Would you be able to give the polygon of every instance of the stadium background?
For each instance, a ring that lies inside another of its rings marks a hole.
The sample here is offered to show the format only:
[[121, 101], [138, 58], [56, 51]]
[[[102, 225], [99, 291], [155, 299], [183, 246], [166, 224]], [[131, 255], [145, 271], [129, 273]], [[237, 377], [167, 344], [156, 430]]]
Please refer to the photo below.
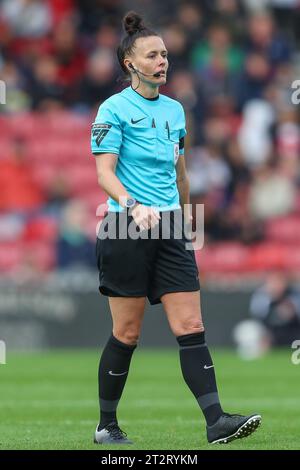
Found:
[[[167, 84], [160, 91], [179, 100], [185, 108], [187, 121], [186, 158], [191, 184], [192, 203], [205, 203], [205, 247], [196, 253], [201, 279], [204, 317], [211, 346], [232, 346], [232, 329], [240, 319], [248, 317], [249, 299], [254, 289], [262, 283], [268, 272], [281, 271], [296, 286], [299, 280], [300, 268], [299, 107], [291, 103], [292, 82], [300, 76], [299, 34], [300, 4], [299, 0], [208, 0], [183, 2], [178, 0], [85, 0], [0, 0], [0, 78], [6, 85], [6, 104], [0, 104], [0, 337], [7, 345], [7, 363], [0, 372], [8, 381], [5, 389], [7, 404], [14, 401], [14, 373], [26, 382], [26, 375], [22, 375], [22, 366], [37, 370], [35, 386], [36, 399], [41, 398], [36, 385], [42, 369], [50, 382], [57, 357], [67, 378], [74, 358], [81, 366], [79, 376], [85, 372], [84, 358], [96, 358], [79, 351], [62, 356], [50, 356], [46, 366], [38, 355], [22, 357], [9, 352], [72, 347], [102, 347], [111, 329], [106, 299], [98, 295], [94, 248], [98, 218], [95, 209], [107, 199], [97, 183], [95, 164], [90, 153], [90, 128], [100, 102], [127, 85], [121, 79], [115, 51], [121, 36], [121, 18], [128, 9], [136, 9], [162, 35], [168, 48], [170, 65]], [[290, 363], [290, 351], [288, 347], [282, 356], [271, 356], [266, 363], [245, 367], [232, 353], [216, 353], [221, 365], [233, 366], [248, 387], [255, 376], [262, 378], [266, 369], [279, 368], [287, 373], [281, 377], [297, 388], [297, 368]], [[147, 308], [140, 347], [164, 348], [176, 345], [160, 307]], [[282, 410], [292, 415], [296, 401], [295, 395], [278, 386], [269, 405], [252, 397], [252, 402], [266, 407], [266, 414], [277, 408], [284, 393], [287, 401]], [[17, 426], [18, 416], [5, 414], [7, 420]], [[261, 382], [259, 390], [260, 396], [267, 392], [268, 386]], [[221, 370], [221, 379], [228, 383], [233, 379]], [[153, 350], [146, 362], [152, 357], [156, 361], [158, 352]], [[30, 446], [29, 435], [21, 445]], [[28, 388], [28, 396], [35, 396], [32, 388]], [[168, 368], [170, 359], [162, 354]], [[267, 374], [269, 385], [275, 377]]]

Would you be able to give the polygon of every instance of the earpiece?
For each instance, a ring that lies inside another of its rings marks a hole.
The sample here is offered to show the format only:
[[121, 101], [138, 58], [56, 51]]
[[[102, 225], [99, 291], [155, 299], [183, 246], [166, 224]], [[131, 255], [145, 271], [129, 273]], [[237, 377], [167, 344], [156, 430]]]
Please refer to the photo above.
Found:
[[127, 65], [133, 70], [135, 70], [133, 65], [134, 64], [130, 63]]

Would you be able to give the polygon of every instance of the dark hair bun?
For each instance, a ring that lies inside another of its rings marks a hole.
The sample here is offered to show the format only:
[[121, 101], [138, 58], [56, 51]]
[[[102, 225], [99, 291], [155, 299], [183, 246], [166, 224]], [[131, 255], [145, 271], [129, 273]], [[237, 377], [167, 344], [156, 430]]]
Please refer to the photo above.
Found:
[[123, 25], [125, 30], [128, 35], [132, 35], [145, 29], [145, 25], [144, 25], [142, 17], [135, 12], [133, 11], [129, 11], [125, 16], [123, 20]]

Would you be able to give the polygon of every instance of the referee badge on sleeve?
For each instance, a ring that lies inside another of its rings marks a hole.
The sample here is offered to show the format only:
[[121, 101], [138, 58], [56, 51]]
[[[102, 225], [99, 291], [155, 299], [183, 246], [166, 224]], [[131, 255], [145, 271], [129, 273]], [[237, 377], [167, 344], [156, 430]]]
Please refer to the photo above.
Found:
[[107, 124], [95, 124], [95, 122], [92, 126], [92, 137], [96, 138], [95, 140], [98, 147], [100, 146], [100, 144], [106, 135], [109, 131], [111, 127], [111, 125]]
[[176, 143], [174, 145], [174, 160], [175, 166], [179, 157], [179, 145], [180, 144]]

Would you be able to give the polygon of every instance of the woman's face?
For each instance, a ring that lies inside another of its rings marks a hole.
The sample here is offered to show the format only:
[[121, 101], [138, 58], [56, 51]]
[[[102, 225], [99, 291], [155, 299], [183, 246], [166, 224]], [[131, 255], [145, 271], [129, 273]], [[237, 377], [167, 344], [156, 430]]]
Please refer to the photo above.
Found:
[[[135, 42], [134, 52], [131, 57], [125, 59], [125, 64], [131, 62], [134, 68], [148, 75], [147, 76], [139, 74], [141, 81], [157, 86], [165, 84], [168, 66], [167, 51], [162, 38], [155, 36], [150, 36], [145, 38], [138, 38]], [[160, 77], [152, 77], [156, 73], [160, 72]]]

